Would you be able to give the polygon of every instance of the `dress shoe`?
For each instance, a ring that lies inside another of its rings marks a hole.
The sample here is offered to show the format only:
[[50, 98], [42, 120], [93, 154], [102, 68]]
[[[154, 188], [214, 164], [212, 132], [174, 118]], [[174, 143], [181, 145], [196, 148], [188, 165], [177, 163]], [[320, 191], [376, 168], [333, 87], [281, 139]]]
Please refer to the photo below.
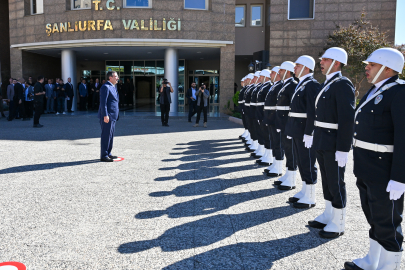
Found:
[[41, 128], [44, 126], [40, 124], [36, 124], [32, 126], [35, 128]]
[[113, 162], [114, 160], [108, 157], [103, 157], [105, 158], [101, 158], [100, 161], [105, 162]]
[[319, 233], [320, 237], [329, 239], [338, 238], [340, 236], [344, 234], [344, 232], [329, 232], [325, 231], [322, 229]]
[[166, 122], [164, 126], [169, 127], [169, 126]]
[[297, 188], [294, 186], [287, 186], [281, 185], [281, 182], [278, 186], [278, 189], [281, 190], [291, 190]]
[[289, 200], [289, 202], [294, 203], [298, 201], [300, 199], [295, 197], [290, 197]]
[[29, 118], [23, 118], [23, 121], [29, 121], [31, 119]]
[[271, 171], [268, 169], [266, 169], [265, 168], [264, 173], [269, 173]]
[[308, 225], [313, 228], [322, 229], [327, 225], [320, 222], [313, 220], [310, 221], [308, 221]]
[[21, 117], [17, 117], [14, 119], [21, 119]]
[[1, 114], [2, 117], [6, 117], [4, 113]]
[[[283, 182], [281, 181], [276, 181], [272, 184], [277, 185], [279, 185]], [[266, 175], [270, 176], [269, 173]], [[271, 176], [276, 176], [274, 175], [273, 175]]]
[[303, 203], [296, 202], [292, 204], [294, 205], [293, 206], [294, 208], [305, 209], [313, 207], [317, 206], [316, 205], [315, 203], [311, 204]]
[[111, 159], [117, 159], [119, 157], [115, 156], [112, 155], [108, 157]]
[[352, 262], [345, 262], [344, 265], [345, 270], [365, 270], [359, 267], [355, 264]]
[[162, 123], [162, 126], [165, 126], [165, 123]]

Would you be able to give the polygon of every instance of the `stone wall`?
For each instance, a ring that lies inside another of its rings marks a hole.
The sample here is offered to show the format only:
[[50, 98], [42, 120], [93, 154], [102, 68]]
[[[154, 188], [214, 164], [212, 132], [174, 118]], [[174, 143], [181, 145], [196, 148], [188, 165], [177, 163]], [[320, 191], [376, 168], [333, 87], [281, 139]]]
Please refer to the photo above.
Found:
[[[0, 54], [1, 72], [1, 80], [3, 83], [7, 81], [10, 77], [10, 67], [9, 40], [7, 35], [3, 32], [2, 37], [0, 40], [0, 50], [2, 53]], [[9, 15], [8, 4], [7, 0], [0, 0], [0, 5], [3, 9], [0, 9], [0, 27], [4, 30], [9, 28]], [[5, 87], [2, 87], [3, 93], [4, 91], [3, 96], [5, 96], [6, 92], [6, 91]], [[3, 94], [1, 93], [0, 93], [1, 96]]]

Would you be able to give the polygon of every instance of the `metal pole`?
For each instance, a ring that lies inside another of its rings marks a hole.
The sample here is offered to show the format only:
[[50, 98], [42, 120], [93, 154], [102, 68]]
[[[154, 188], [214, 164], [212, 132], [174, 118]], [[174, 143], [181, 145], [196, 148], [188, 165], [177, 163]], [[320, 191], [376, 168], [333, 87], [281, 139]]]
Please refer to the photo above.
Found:
[[77, 74], [76, 63], [76, 55], [74, 51], [72, 50], [67, 49], [61, 51], [61, 61], [62, 79], [64, 80], [64, 84], [68, 82], [68, 78], [70, 77], [73, 88], [74, 93], [74, 97], [72, 103], [72, 110], [76, 112], [77, 106], [77, 95], [78, 95], [76, 87], [77, 83], [77, 79], [76, 74]]

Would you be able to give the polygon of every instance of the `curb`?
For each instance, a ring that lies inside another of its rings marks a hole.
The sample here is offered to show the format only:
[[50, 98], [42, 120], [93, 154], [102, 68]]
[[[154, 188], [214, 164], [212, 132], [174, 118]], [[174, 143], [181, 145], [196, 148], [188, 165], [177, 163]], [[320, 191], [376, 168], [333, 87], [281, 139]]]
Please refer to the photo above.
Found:
[[234, 117], [231, 116], [227, 119], [230, 121], [240, 125], [243, 125], [242, 119], [241, 119]]

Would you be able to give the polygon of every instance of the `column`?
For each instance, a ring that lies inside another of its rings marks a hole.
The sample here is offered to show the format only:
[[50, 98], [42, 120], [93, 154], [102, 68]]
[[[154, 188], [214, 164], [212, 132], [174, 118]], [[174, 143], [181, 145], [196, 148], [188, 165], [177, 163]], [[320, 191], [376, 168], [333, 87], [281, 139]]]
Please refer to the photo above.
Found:
[[76, 55], [74, 51], [69, 49], [66, 49], [61, 51], [61, 64], [62, 78], [64, 81], [64, 83], [68, 82], [68, 78], [70, 77], [74, 90], [74, 98], [72, 104], [72, 110], [75, 111], [77, 110], [77, 97], [78, 93], [76, 88], [77, 86], [77, 80], [76, 76], [77, 72], [76, 67]]
[[170, 109], [170, 112], [175, 113], [179, 112], [178, 111], [178, 61], [179, 63], [178, 54], [178, 50], [174, 48], [167, 48], [165, 51], [164, 67], [165, 73], [165, 77], [171, 84], [174, 91], [171, 95], [171, 99], [172, 101]]
[[221, 47], [220, 56], [220, 78], [219, 83], [220, 87], [219, 94], [220, 92], [219, 102], [220, 112], [222, 113], [226, 112], [224, 108], [227, 106], [228, 101], [230, 101], [231, 107], [233, 103], [232, 100], [234, 94], [234, 90], [235, 64], [235, 45], [226, 45], [225, 47]]

